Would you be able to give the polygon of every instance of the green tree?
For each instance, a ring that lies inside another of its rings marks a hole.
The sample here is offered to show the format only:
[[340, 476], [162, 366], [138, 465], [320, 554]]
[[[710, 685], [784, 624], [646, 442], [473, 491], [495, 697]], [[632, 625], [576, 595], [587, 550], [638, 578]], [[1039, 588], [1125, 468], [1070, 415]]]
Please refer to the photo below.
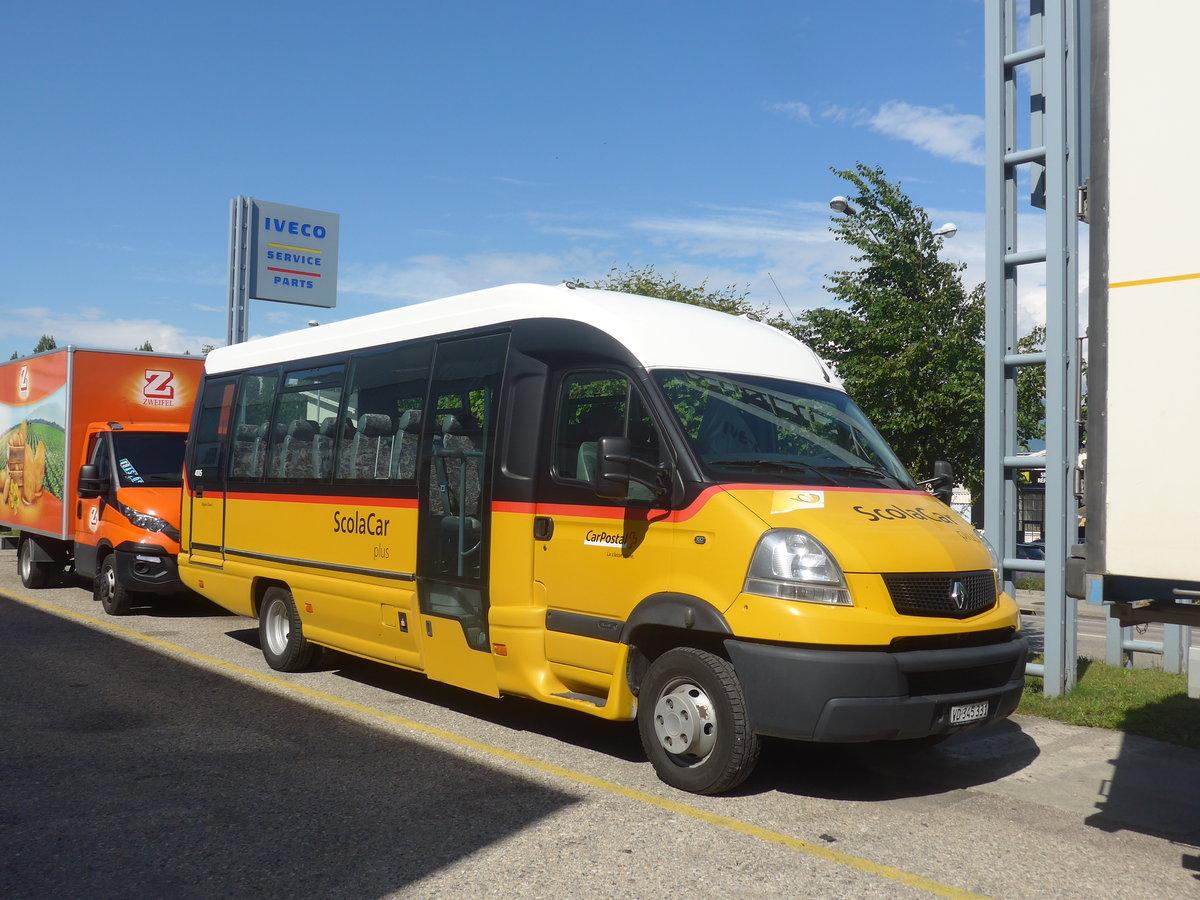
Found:
[[33, 353], [40, 353], [46, 351], [57, 349], [58, 346], [56, 341], [52, 335], [43, 334], [37, 345], [35, 347]]
[[943, 261], [937, 255], [943, 239], [933, 234], [927, 214], [878, 168], [859, 163], [852, 169], [834, 171], [856, 191], [850, 199], [858, 214], [833, 218], [834, 236], [858, 251], [852, 258], [858, 268], [829, 275], [830, 292], [841, 305], [808, 310], [790, 330], [835, 365], [851, 395], [917, 478], [930, 478], [935, 460], [944, 459], [955, 464], [957, 478], [976, 496], [982, 488], [984, 400], [984, 298], [982, 285], [968, 292], [960, 279], [966, 264]]
[[[1043, 365], [1024, 366], [1018, 371], [1017, 392], [1018, 401], [1017, 416], [1017, 439], [1022, 449], [1028, 449], [1031, 441], [1045, 439], [1045, 404], [1046, 370]], [[1045, 325], [1037, 325], [1017, 342], [1017, 351], [1021, 353], [1041, 352], [1045, 350], [1047, 333]], [[1088, 402], [1086, 386], [1087, 360], [1081, 360], [1080, 364], [1083, 378], [1081, 402], [1078, 414], [1081, 424], [1086, 428]], [[1081, 430], [1080, 441], [1084, 440], [1084, 434]]]
[[[1046, 379], [1044, 365], [1022, 366], [1017, 374], [1017, 440], [1022, 450], [1029, 450], [1031, 441], [1045, 439], [1044, 399]], [[1037, 325], [1029, 333], [1018, 340], [1016, 350], [1022, 354], [1045, 351], [1046, 331], [1045, 325]]]
[[603, 278], [593, 282], [576, 279], [576, 283], [584, 287], [655, 297], [715, 309], [735, 315], [748, 315], [752, 318], [766, 320], [769, 316], [769, 307], [753, 305], [748, 299], [749, 292], [731, 285], [719, 290], [710, 290], [706, 278], [699, 286], [691, 287], [682, 284], [675, 273], [669, 276], [661, 275], [651, 264], [639, 268], [631, 266], [622, 270], [614, 265]]
[[153, 352], [154, 348], [149, 340], [146, 340], [141, 346], [134, 348], [136, 351]]

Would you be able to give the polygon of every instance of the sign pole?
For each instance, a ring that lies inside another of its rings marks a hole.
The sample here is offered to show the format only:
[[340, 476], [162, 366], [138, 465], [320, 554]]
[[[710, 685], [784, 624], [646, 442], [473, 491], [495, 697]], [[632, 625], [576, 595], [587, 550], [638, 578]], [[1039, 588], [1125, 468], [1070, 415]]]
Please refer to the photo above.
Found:
[[248, 340], [249, 300], [254, 299], [328, 308], [336, 307], [338, 248], [340, 218], [338, 214], [262, 201], [240, 195], [230, 202], [229, 295], [227, 341], [230, 345]]
[[243, 342], [248, 338], [248, 250], [250, 199], [240, 195], [231, 201], [230, 216], [230, 246], [229, 303], [227, 325], [227, 345]]

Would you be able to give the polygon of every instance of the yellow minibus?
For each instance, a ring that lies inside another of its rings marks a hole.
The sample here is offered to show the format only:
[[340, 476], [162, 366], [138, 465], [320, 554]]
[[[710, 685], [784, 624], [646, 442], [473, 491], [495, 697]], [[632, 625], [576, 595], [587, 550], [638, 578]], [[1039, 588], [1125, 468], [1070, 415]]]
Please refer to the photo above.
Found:
[[762, 736], [824, 742], [931, 739], [1008, 716], [1020, 700], [1027, 649], [1014, 600], [998, 591], [994, 556], [967, 522], [914, 481], [825, 364], [793, 337], [757, 321], [658, 299], [565, 285], [509, 285], [410, 306], [213, 350], [209, 356], [189, 439], [179, 570], [186, 584], [233, 613], [257, 618], [265, 661], [276, 670], [301, 671], [319, 646], [423, 673], [429, 678], [491, 696], [516, 695], [612, 720], [636, 721], [647, 755], [664, 782], [687, 791], [716, 794], [740, 784], [755, 767]]

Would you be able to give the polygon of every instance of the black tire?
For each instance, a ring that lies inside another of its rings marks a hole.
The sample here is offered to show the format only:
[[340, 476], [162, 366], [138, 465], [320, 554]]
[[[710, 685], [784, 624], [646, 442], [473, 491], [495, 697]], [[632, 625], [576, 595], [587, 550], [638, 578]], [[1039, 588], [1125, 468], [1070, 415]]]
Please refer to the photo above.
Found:
[[93, 598], [101, 603], [106, 613], [113, 616], [125, 616], [131, 612], [133, 605], [133, 595], [117, 578], [114, 555], [110, 552], [104, 559], [94, 582]]
[[271, 586], [265, 592], [260, 610], [259, 629], [261, 650], [269, 666], [274, 670], [286, 672], [298, 672], [309, 668], [318, 649], [304, 637], [298, 611], [290, 591], [281, 586]]
[[55, 577], [54, 563], [49, 563], [35, 559], [34, 555], [35, 543], [31, 537], [23, 536], [19, 540], [18, 553], [18, 571], [23, 586], [28, 589], [39, 589], [51, 586]]
[[738, 786], [751, 774], [758, 760], [761, 745], [757, 734], [751, 730], [742, 689], [732, 664], [718, 655], [694, 648], [677, 648], [663, 654], [650, 666], [639, 692], [638, 724], [643, 746], [659, 777], [673, 787], [699, 794], [719, 794]]

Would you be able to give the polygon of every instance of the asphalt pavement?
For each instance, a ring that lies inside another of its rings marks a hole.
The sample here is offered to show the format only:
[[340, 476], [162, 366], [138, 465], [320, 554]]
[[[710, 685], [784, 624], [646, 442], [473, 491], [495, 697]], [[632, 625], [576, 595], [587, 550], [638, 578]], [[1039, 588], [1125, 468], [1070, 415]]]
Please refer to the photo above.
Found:
[[663, 895], [806, 897], [1182, 898], [1200, 896], [1200, 753], [1142, 738], [1025, 717], [959, 733], [933, 749], [767, 743], [759, 769], [741, 790], [714, 799], [684, 794], [658, 783], [632, 728], [514, 698], [497, 701], [432, 683], [415, 674], [332, 654], [313, 671], [282, 676], [264, 666], [253, 621], [233, 617], [197, 598], [107, 618], [82, 585], [28, 592], [15, 580], [13, 552], [0, 550], [0, 892], [3, 898], [314, 897], [657, 897]]

